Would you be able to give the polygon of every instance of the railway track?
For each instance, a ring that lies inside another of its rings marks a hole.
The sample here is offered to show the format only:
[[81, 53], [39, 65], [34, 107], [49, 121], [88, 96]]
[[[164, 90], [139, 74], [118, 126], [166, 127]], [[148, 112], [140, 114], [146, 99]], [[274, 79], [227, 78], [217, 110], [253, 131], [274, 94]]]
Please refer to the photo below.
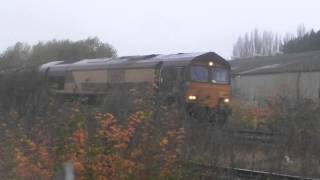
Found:
[[253, 141], [264, 143], [273, 143], [277, 137], [277, 134], [275, 134], [271, 132], [264, 131], [246, 130], [239, 130], [232, 133], [228, 133], [232, 136], [236, 138], [244, 140]]
[[262, 171], [251, 170], [247, 169], [233, 168], [218, 167], [200, 164], [192, 163], [188, 163], [188, 175], [192, 177], [197, 177], [201, 179], [210, 180], [264, 180], [320, 180], [319, 178], [315, 178], [298, 176], [284, 174]]

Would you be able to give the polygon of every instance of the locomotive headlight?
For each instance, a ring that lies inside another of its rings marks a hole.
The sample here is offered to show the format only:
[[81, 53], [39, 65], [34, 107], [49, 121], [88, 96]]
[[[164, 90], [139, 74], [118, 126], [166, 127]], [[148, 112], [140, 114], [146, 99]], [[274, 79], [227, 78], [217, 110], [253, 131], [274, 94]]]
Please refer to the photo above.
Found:
[[211, 60], [208, 64], [209, 66], [213, 66], [214, 64]]
[[193, 95], [189, 95], [188, 98], [188, 100], [196, 100], [197, 98], [197, 97]]
[[230, 99], [229, 98], [225, 98], [224, 101], [225, 103], [229, 103], [230, 101]]

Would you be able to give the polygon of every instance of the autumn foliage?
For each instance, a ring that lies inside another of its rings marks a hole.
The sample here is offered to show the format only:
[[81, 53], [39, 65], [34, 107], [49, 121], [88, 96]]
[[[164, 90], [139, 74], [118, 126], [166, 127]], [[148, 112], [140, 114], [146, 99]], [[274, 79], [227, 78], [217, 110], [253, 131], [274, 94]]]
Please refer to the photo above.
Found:
[[[61, 165], [66, 162], [71, 162], [75, 172], [76, 179], [166, 179], [173, 178], [177, 179], [181, 178], [181, 170], [178, 162], [181, 158], [184, 141], [184, 130], [181, 125], [177, 122], [177, 112], [168, 110], [167, 107], [161, 107], [155, 108], [154, 104], [148, 105], [144, 104], [152, 101], [140, 101], [134, 100], [135, 108], [131, 111], [126, 119], [120, 119], [111, 113], [98, 111], [91, 107], [77, 103], [73, 103], [67, 107], [60, 107], [64, 114], [58, 119], [59, 114], [54, 118], [55, 122], [51, 120], [47, 121], [41, 117], [37, 120], [38, 123], [28, 128], [24, 122], [23, 116], [16, 113], [14, 121], [18, 122], [19, 126], [13, 126], [7, 129], [8, 138], [6, 143], [11, 145], [13, 151], [7, 151], [0, 149], [1, 154], [10, 156], [6, 163], [10, 162], [14, 170], [11, 174], [11, 177], [19, 179], [53, 179], [57, 173], [61, 169]], [[50, 103], [46, 110], [60, 114], [55, 109], [59, 104]]]

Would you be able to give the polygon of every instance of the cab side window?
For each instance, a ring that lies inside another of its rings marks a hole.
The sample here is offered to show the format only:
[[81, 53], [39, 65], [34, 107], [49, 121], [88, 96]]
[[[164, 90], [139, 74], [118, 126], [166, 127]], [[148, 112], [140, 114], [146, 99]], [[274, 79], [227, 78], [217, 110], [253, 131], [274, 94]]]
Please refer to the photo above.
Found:
[[162, 71], [162, 87], [166, 88], [168, 90], [178, 90], [184, 81], [185, 79], [185, 72], [183, 67], [167, 67], [169, 68], [164, 68]]
[[167, 67], [163, 69], [161, 74], [162, 76], [162, 87], [168, 90], [168, 89], [172, 89], [175, 81], [176, 81], [177, 75], [175, 69], [172, 67]]

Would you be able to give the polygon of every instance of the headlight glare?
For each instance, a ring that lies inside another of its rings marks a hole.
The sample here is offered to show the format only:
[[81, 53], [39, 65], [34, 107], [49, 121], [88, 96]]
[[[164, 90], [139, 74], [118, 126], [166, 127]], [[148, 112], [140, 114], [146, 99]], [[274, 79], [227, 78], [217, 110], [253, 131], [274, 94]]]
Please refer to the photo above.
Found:
[[188, 100], [196, 100], [197, 98], [197, 97], [193, 95], [189, 95], [188, 98]]

